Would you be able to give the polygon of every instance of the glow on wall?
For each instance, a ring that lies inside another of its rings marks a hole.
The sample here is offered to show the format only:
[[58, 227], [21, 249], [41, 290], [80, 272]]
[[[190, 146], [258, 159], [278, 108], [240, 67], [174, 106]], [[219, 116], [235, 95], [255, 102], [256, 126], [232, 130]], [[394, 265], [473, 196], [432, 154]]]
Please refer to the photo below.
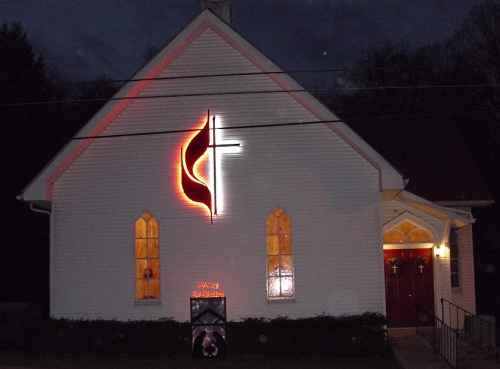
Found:
[[[216, 129], [216, 117], [212, 116], [212, 126], [210, 129], [210, 111], [208, 111], [206, 121], [200, 131], [193, 136], [187, 144], [185, 151], [181, 146], [181, 156], [180, 160], [181, 168], [180, 183], [181, 189], [187, 199], [206, 208], [211, 216], [218, 215], [218, 206], [220, 195], [218, 192], [218, 184], [220, 184], [220, 171], [217, 170], [218, 157], [217, 148], [239, 147], [239, 143], [232, 143], [218, 144], [219, 135]], [[200, 176], [195, 169], [199, 163], [201, 163], [209, 151], [211, 151], [212, 160], [210, 161], [212, 178], [211, 188], [207, 185], [207, 181]]]

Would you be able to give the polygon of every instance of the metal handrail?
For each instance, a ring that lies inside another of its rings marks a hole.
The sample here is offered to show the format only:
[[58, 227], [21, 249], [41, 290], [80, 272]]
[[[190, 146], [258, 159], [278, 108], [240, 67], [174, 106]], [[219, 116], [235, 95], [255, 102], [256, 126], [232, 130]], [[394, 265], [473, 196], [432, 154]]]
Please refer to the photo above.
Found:
[[[496, 341], [497, 337], [500, 337], [500, 330], [492, 323], [474, 314], [443, 298], [441, 299], [442, 311], [442, 316], [444, 321], [448, 317], [449, 325], [455, 329], [459, 337], [473, 346], [493, 357], [499, 362], [500, 356], [499, 348]], [[445, 302], [449, 308], [445, 311]]]
[[416, 329], [417, 333], [423, 336], [431, 345], [435, 352], [439, 353], [453, 368], [457, 368], [458, 354], [457, 356], [458, 340], [458, 335], [452, 328], [447, 325], [432, 312], [414, 300], [416, 308]]

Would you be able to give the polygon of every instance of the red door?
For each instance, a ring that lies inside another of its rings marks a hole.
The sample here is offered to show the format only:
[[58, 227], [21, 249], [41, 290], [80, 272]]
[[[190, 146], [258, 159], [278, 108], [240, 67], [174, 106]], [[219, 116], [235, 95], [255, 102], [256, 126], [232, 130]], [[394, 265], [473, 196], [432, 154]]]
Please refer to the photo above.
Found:
[[[434, 313], [433, 268], [432, 261], [432, 249], [426, 248], [424, 249], [406, 249], [384, 250], [385, 277], [387, 318], [391, 327], [404, 327], [415, 326], [415, 306], [414, 299]], [[398, 259], [396, 264], [391, 265], [389, 261], [394, 258]]]

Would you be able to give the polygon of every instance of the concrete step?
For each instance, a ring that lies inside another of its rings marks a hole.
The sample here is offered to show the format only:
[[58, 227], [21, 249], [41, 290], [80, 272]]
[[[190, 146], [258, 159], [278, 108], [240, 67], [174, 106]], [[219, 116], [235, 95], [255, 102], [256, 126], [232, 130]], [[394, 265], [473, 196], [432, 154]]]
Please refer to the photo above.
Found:
[[424, 338], [416, 333], [415, 328], [392, 328], [388, 330], [388, 336], [395, 355], [396, 362], [404, 369], [449, 369], [450, 367], [444, 359], [438, 354], [434, 353], [432, 348]]
[[[407, 369], [448, 369], [452, 366], [437, 353], [435, 353], [432, 347], [421, 335], [417, 334], [415, 328], [392, 328], [388, 330], [388, 336], [395, 355], [395, 359], [402, 368]], [[500, 366], [494, 358], [467, 343], [459, 339], [458, 346], [457, 369], [500, 369]]]
[[[496, 369], [500, 368], [500, 364], [496, 362], [496, 358], [465, 341], [460, 338], [458, 345], [458, 356], [459, 368], [486, 369]], [[496, 355], [496, 348], [490, 348], [491, 354]]]

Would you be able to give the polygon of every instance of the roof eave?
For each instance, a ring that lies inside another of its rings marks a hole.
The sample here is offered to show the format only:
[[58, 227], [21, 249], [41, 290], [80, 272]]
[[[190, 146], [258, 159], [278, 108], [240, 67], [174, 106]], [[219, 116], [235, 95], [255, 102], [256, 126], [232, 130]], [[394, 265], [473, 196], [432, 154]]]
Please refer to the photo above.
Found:
[[492, 199], [488, 200], [474, 200], [452, 201], [435, 201], [434, 203], [442, 206], [449, 207], [469, 208], [476, 207], [484, 207], [493, 205], [496, 201]]
[[474, 223], [476, 221], [470, 212], [462, 210], [446, 207], [424, 199], [407, 191], [401, 191], [396, 197], [397, 200], [423, 211], [434, 216], [436, 216], [442, 219], [450, 219], [457, 228], [460, 228]]

